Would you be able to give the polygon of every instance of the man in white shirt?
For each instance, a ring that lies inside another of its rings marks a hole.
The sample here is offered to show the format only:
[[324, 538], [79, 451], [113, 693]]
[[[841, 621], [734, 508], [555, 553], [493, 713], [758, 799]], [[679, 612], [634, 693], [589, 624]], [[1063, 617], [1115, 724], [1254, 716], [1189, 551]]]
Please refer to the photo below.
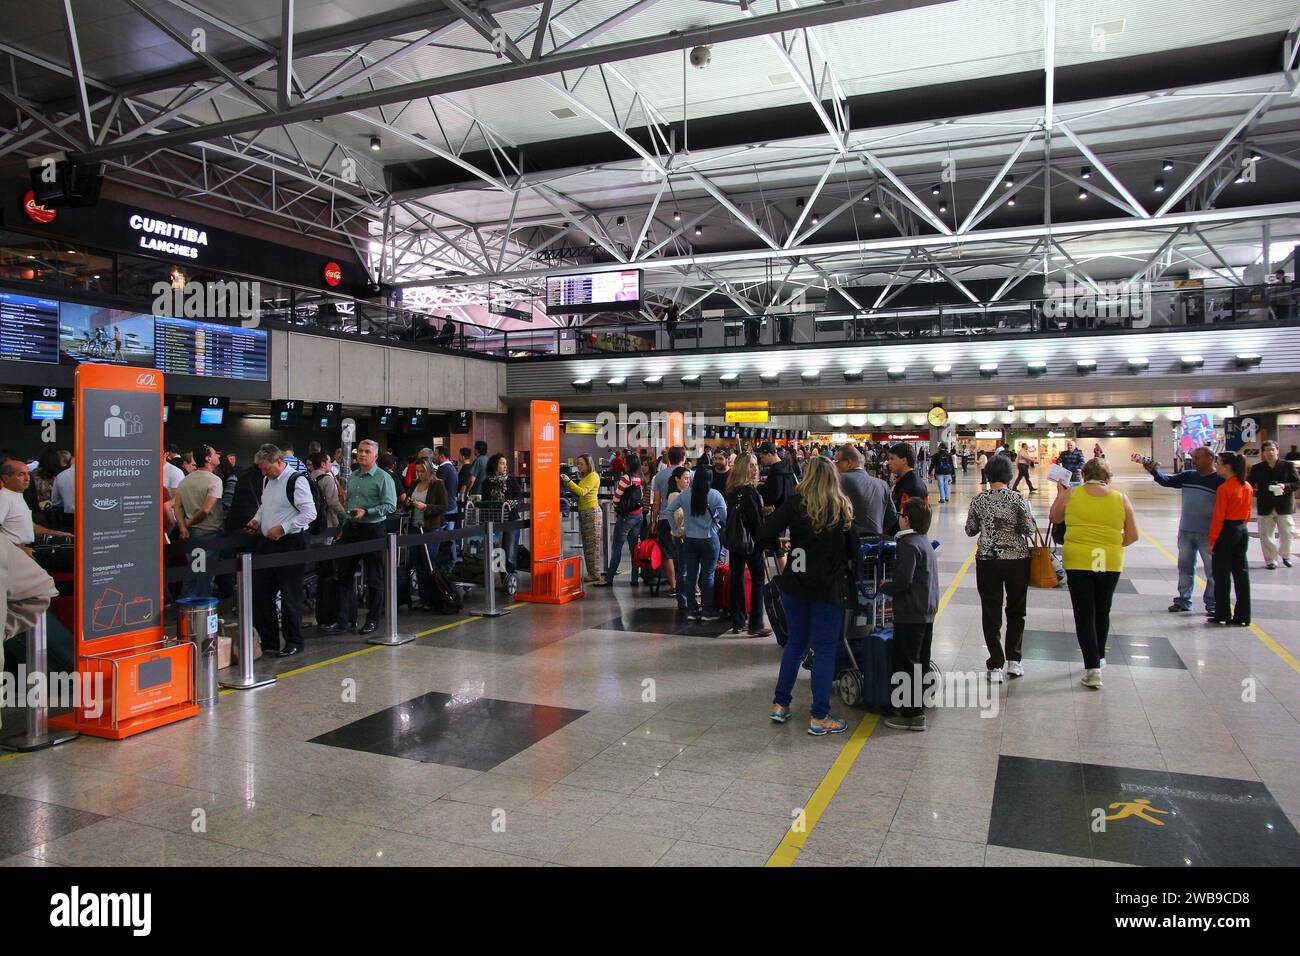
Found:
[[[286, 554], [305, 550], [308, 546], [306, 531], [317, 515], [307, 474], [289, 469], [277, 445], [263, 444], [253, 459], [264, 479], [260, 508], [248, 524], [248, 529], [260, 535], [253, 551], [257, 555]], [[304, 562], [255, 571], [253, 577], [253, 617], [264, 651], [280, 657], [291, 657], [303, 651], [302, 618]], [[281, 631], [284, 637], [284, 648], [280, 649]], [[280, 606], [278, 616], [276, 605], [277, 594]]]
[[24, 496], [31, 479], [30, 473], [23, 462], [15, 459], [9, 459], [0, 464], [0, 533], [19, 546], [26, 548], [32, 544], [36, 534], [72, 537], [68, 533], [55, 531], [35, 523]]
[[185, 472], [179, 467], [165, 457], [163, 469], [163, 486], [174, 498], [175, 490], [185, 476]]

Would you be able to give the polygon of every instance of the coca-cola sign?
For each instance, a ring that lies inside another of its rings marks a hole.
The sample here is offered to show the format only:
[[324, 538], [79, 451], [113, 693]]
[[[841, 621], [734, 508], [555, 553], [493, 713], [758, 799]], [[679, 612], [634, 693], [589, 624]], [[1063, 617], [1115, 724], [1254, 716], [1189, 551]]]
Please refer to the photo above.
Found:
[[28, 190], [24, 195], [22, 201], [22, 208], [27, 217], [38, 224], [48, 224], [56, 218], [57, 210], [46, 207], [36, 202], [33, 190]]
[[342, 282], [342, 270], [340, 265], [333, 261], [326, 263], [323, 269], [323, 276], [325, 283], [331, 287], [337, 287]]

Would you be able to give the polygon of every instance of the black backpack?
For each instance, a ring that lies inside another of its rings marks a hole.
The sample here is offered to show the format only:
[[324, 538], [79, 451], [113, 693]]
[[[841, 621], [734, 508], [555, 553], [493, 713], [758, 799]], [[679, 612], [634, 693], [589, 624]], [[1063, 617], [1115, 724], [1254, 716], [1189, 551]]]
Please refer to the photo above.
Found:
[[730, 553], [740, 556], [747, 556], [753, 554], [755, 547], [752, 535], [744, 522], [741, 500], [742, 493], [735, 495], [731, 503], [721, 537], [722, 543]]
[[643, 509], [642, 486], [639, 479], [633, 481], [623, 492], [619, 500], [617, 510], [618, 514], [627, 516]]
[[295, 485], [300, 478], [306, 479], [316, 511], [316, 515], [306, 529], [309, 535], [320, 535], [326, 531], [327, 510], [325, 506], [323, 496], [317, 482], [312, 480], [303, 472], [294, 472], [286, 484], [286, 495], [291, 505], [294, 505]]

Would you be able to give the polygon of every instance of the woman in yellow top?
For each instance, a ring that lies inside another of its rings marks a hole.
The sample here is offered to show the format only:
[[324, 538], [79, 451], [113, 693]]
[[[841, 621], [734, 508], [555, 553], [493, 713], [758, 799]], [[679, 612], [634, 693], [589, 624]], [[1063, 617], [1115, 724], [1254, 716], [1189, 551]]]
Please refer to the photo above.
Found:
[[591, 456], [583, 454], [576, 459], [579, 476], [578, 483], [565, 479], [564, 483], [568, 490], [577, 495], [580, 532], [586, 565], [585, 583], [592, 583], [601, 580], [601, 539], [602, 523], [598, 500], [600, 478], [594, 467]]
[[1123, 567], [1123, 549], [1137, 541], [1139, 536], [1134, 510], [1127, 496], [1109, 487], [1111, 471], [1103, 458], [1092, 458], [1082, 469], [1083, 485], [1075, 489], [1060, 483], [1049, 516], [1053, 524], [1065, 521], [1066, 529], [1062, 555], [1070, 593], [1078, 641], [1084, 658], [1085, 674], [1081, 683], [1092, 689], [1101, 689], [1101, 669], [1104, 665], [1112, 599]]

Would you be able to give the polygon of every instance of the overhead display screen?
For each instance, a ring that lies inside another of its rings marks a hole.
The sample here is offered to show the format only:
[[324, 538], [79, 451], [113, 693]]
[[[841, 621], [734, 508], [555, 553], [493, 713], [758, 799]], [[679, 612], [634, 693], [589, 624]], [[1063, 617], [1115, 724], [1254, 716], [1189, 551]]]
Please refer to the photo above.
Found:
[[570, 314], [609, 311], [635, 311], [641, 307], [641, 270], [616, 271], [578, 274], [547, 278], [546, 307], [548, 314]]
[[54, 300], [0, 292], [0, 360], [57, 364], [59, 360], [59, 303]]
[[268, 372], [267, 334], [265, 330], [160, 316], [155, 321], [156, 367], [166, 374], [173, 374], [261, 381], [266, 381]]
[[59, 346], [64, 363], [105, 363], [147, 367], [154, 367], [155, 358], [154, 335], [154, 319], [153, 315], [75, 303], [63, 302], [60, 309]]

